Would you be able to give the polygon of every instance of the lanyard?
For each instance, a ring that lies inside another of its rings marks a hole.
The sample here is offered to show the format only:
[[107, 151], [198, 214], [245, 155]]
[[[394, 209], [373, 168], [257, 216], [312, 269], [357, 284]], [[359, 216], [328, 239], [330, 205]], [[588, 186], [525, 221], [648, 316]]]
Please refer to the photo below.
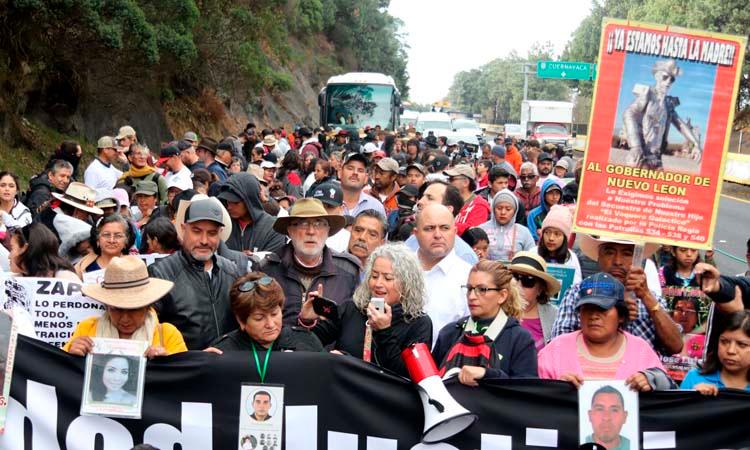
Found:
[[265, 376], [267, 371], [268, 365], [269, 360], [272, 349], [273, 341], [270, 346], [267, 350], [263, 366], [261, 369], [261, 367], [256, 348], [254, 343], [251, 343], [254, 357], [257, 369], [260, 377], [261, 383], [264, 383]]

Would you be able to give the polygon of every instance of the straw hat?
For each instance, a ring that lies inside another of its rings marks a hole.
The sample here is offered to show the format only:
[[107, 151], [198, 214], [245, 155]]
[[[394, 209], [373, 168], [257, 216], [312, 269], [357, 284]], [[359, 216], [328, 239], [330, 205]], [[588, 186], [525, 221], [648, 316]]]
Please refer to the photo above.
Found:
[[232, 229], [232, 223], [231, 218], [222, 203], [215, 197], [209, 197], [203, 194], [196, 194], [189, 200], [181, 200], [175, 215], [175, 227], [179, 238], [182, 240], [183, 236], [182, 226], [185, 222], [185, 217], [188, 206], [193, 202], [200, 200], [210, 200], [216, 203], [221, 208], [223, 227], [220, 236], [221, 241], [226, 241], [230, 237]]
[[[635, 242], [627, 240], [616, 239], [603, 236], [594, 236], [583, 234], [578, 239], [579, 246], [581, 250], [586, 256], [595, 261], [598, 261], [598, 254], [600, 246], [605, 243], [613, 243], [625, 245], [635, 245]], [[646, 259], [655, 253], [658, 248], [658, 244], [646, 243], [644, 247], [643, 258]]]
[[278, 144], [278, 140], [276, 138], [274, 134], [270, 134], [268, 135], [267, 135], [263, 138], [262, 145], [269, 147], [270, 147], [274, 146]]
[[150, 305], [169, 293], [175, 283], [157, 278], [150, 278], [145, 264], [139, 257], [132, 255], [112, 258], [104, 274], [104, 280], [101, 285], [93, 284], [81, 286], [83, 294], [109, 306], [124, 309], [137, 309]]
[[77, 182], [71, 182], [63, 194], [56, 193], [52, 193], [53, 196], [60, 201], [92, 214], [102, 215], [103, 211], [95, 205], [97, 193], [94, 189], [83, 183]]
[[535, 253], [527, 251], [517, 252], [513, 258], [509, 267], [512, 272], [520, 273], [533, 276], [541, 279], [545, 282], [547, 295], [555, 295], [561, 288], [561, 283], [555, 278], [546, 272], [547, 265], [544, 259], [539, 255]]
[[303, 198], [296, 201], [292, 207], [289, 216], [285, 217], [278, 217], [274, 224], [273, 229], [280, 234], [288, 235], [288, 226], [294, 219], [305, 218], [320, 218], [325, 219], [328, 223], [330, 228], [329, 232], [329, 236], [333, 236], [345, 226], [346, 220], [342, 215], [329, 215], [325, 209], [321, 201], [313, 198]]

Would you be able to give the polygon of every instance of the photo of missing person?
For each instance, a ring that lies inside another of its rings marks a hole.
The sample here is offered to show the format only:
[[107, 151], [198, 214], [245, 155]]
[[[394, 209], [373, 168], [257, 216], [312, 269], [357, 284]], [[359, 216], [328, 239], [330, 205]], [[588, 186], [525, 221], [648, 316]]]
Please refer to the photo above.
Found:
[[255, 392], [252, 398], [252, 414], [250, 414], [250, 418], [258, 422], [264, 422], [272, 418], [272, 417], [269, 413], [272, 407], [273, 407], [271, 394], [267, 391], [260, 390]]
[[614, 164], [624, 165], [646, 169], [671, 171], [683, 173], [699, 173], [704, 150], [705, 139], [716, 71], [716, 67], [687, 61], [680, 61], [639, 54], [627, 54], [624, 64], [609, 161]]
[[629, 390], [623, 381], [610, 380], [602, 381], [586, 380], [579, 391], [579, 411], [580, 443], [595, 443], [601, 445], [610, 450], [636, 450], [638, 446], [638, 400], [637, 393]]
[[137, 407], [137, 399], [139, 368], [140, 361], [139, 357], [107, 354], [94, 354], [90, 384], [90, 397], [92, 401]]

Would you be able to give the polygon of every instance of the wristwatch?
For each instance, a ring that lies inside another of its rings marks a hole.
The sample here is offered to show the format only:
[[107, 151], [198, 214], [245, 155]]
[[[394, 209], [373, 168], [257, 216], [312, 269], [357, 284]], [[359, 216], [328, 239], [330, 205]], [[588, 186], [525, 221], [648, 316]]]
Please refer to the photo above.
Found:
[[661, 304], [657, 301], [655, 305], [654, 306], [650, 308], [650, 312], [655, 313], [662, 309], [661, 306]]

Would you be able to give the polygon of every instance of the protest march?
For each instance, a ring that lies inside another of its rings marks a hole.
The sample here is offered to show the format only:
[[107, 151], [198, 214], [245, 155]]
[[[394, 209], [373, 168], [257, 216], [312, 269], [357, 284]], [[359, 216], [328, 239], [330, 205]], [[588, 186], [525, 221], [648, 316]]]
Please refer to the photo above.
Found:
[[[55, 149], [29, 149], [47, 162], [26, 179], [0, 158], [0, 450], [131, 449], [395, 450], [400, 449], [750, 449], [750, 438], [740, 418], [750, 414], [750, 241], [747, 210], [729, 226], [743, 234], [743, 274], [718, 257], [720, 206], [735, 123], [746, 107], [745, 36], [604, 17], [594, 65], [567, 100], [527, 99], [525, 85], [517, 135], [513, 124], [500, 121], [495, 111], [436, 102], [411, 115], [401, 81], [375, 70], [351, 72], [316, 83], [320, 121], [300, 115], [293, 126], [272, 114], [245, 115], [239, 126], [182, 128], [147, 144], [148, 120], [134, 117], [116, 125], [96, 124], [95, 150], [82, 140], [62, 140]], [[534, 84], [555, 77], [573, 82], [573, 68], [590, 63], [568, 63], [568, 74], [549, 75], [554, 61], [537, 65]], [[583, 120], [573, 118], [578, 95], [590, 94], [590, 115]]]

